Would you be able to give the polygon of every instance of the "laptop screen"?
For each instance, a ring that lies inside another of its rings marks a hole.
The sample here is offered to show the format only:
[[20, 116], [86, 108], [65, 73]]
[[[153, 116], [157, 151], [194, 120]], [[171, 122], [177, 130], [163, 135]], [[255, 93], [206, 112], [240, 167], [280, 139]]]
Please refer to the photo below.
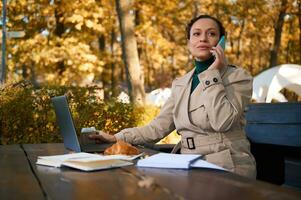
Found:
[[64, 145], [66, 149], [71, 150], [77, 152], [81, 152], [81, 150], [80, 146], [76, 132], [71, 114], [68, 103], [67, 98], [64, 94], [63, 96], [59, 96], [51, 98], [55, 110], [57, 123], [59, 127], [61, 136], [63, 137]]

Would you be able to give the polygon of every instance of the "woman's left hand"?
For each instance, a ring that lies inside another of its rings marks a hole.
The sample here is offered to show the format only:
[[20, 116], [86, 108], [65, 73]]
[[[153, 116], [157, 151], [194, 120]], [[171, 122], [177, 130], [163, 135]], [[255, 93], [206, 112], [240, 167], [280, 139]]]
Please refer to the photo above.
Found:
[[208, 69], [221, 69], [227, 65], [226, 57], [225, 56], [224, 51], [220, 45], [211, 48], [213, 49], [209, 51], [215, 56], [215, 60]]

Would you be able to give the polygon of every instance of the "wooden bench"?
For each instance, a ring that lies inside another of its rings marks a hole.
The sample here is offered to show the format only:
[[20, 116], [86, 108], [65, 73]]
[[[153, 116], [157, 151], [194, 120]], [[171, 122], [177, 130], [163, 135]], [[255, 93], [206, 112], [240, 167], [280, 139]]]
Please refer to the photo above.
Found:
[[251, 142], [251, 150], [257, 162], [257, 179], [262, 180], [281, 185], [283, 184], [289, 186], [296, 187], [301, 189], [301, 103], [276, 103], [272, 104], [264, 103], [250, 104], [247, 109], [246, 116], [247, 123], [245, 128], [247, 135]]

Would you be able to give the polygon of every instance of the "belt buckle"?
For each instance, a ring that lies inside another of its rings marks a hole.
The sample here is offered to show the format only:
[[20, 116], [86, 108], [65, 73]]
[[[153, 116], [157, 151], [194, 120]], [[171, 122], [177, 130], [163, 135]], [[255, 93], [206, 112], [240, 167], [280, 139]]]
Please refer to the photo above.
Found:
[[[186, 139], [188, 147], [188, 149], [195, 149], [195, 147], [194, 138], [192, 137], [187, 137]], [[190, 140], [192, 144], [192, 147], [190, 147]]]

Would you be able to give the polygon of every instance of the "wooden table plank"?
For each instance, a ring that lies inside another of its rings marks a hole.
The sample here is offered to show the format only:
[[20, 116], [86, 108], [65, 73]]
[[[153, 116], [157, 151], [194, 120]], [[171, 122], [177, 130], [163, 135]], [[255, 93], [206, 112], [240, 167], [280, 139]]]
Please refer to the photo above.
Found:
[[39, 185], [34, 175], [31, 170], [27, 159], [25, 154], [19, 145], [0, 145], [0, 199], [45, 199]]
[[161, 187], [149, 188], [139, 187], [138, 183], [141, 179], [128, 171], [121, 168], [91, 172], [83, 172], [67, 168], [57, 168], [35, 165], [37, 156], [63, 154], [64, 152], [63, 144], [38, 144], [34, 145], [32, 144], [23, 146], [26, 151], [35, 171], [38, 176], [43, 187], [49, 199], [181, 199], [180, 197], [176, 197]]
[[238, 175], [206, 169], [180, 170], [141, 168], [136, 169], [132, 169], [132, 173], [138, 173], [145, 176], [153, 177], [156, 183], [160, 184], [163, 187], [165, 187], [172, 191], [176, 191], [178, 195], [182, 196], [186, 199], [206, 199], [210, 200], [217, 199], [234, 199], [249, 200], [254, 199], [258, 200], [263, 199], [301, 199], [301, 192], [291, 189], [271, 184], [242, 177]]
[[[63, 153], [64, 149], [62, 144], [41, 144], [39, 145], [23, 145], [32, 164], [34, 170], [40, 180], [42, 186], [49, 199], [142, 199], [217, 199], [236, 199], [249, 200], [254, 199], [258, 200], [265, 199], [301, 199], [301, 192], [283, 187], [246, 178], [230, 173], [205, 169], [181, 170], [162, 169], [138, 168], [135, 166], [131, 166], [115, 169], [87, 173], [67, 168], [54, 168], [34, 165], [38, 155], [54, 155]], [[143, 187], [139, 186], [143, 179], [148, 179], [152, 180], [150, 186]], [[148, 155], [156, 152], [154, 151], [145, 149]]]

